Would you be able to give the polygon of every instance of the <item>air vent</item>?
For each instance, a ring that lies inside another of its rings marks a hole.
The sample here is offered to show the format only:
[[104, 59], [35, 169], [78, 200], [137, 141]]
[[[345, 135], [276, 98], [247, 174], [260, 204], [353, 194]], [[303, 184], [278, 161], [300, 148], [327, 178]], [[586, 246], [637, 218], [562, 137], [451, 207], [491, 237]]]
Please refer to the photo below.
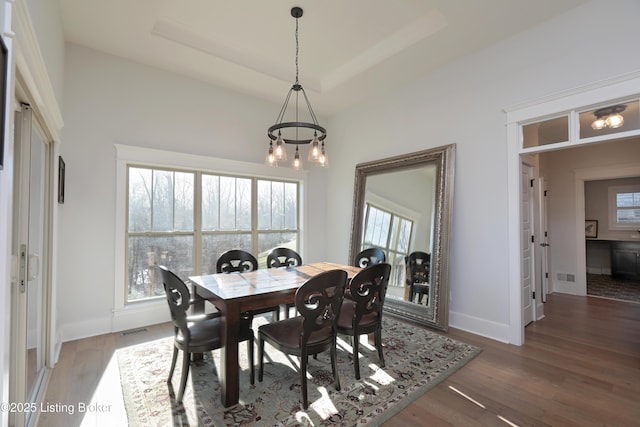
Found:
[[148, 330], [145, 328], [137, 328], [139, 329], [134, 329], [122, 332], [122, 336], [126, 336], [141, 333], [145, 332]]

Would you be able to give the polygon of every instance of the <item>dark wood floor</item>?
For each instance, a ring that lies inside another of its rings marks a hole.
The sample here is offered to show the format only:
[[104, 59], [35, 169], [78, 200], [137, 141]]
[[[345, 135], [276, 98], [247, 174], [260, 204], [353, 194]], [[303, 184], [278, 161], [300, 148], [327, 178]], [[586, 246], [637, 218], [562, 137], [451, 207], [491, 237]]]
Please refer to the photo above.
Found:
[[[483, 352], [459, 371], [409, 405], [401, 412], [383, 424], [384, 427], [403, 426], [581, 426], [640, 426], [640, 304], [596, 298], [553, 294], [545, 305], [546, 318], [526, 327], [526, 344], [520, 347], [501, 343], [451, 328], [447, 335], [482, 348]], [[92, 395], [109, 364], [115, 349], [169, 335], [171, 331], [167, 324], [150, 327], [146, 333], [128, 335], [110, 334], [63, 344], [59, 364], [54, 368], [44, 402], [78, 402]], [[84, 418], [80, 414], [68, 415], [51, 414], [41, 416], [37, 426], [79, 426]]]
[[[640, 426], [640, 304], [597, 298], [552, 294], [545, 305], [545, 318], [528, 326], [525, 331], [525, 345], [519, 347], [499, 343], [453, 329], [446, 335], [482, 347], [484, 351], [461, 370], [421, 397], [382, 426], [386, 427], [416, 425], [441, 426], [508, 426], [509, 422], [519, 426]], [[457, 394], [453, 387], [478, 402], [480, 406]]]

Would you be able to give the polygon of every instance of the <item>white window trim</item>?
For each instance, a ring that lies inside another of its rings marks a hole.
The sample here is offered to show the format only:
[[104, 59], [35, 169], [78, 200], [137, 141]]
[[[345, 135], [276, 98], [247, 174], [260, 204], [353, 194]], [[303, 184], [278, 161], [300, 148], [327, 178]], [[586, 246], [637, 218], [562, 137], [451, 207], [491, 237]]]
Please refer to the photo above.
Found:
[[608, 187], [608, 224], [610, 230], [637, 230], [640, 225], [638, 222], [627, 224], [619, 224], [617, 221], [617, 199], [616, 195], [619, 193], [632, 193], [640, 192], [640, 185], [626, 185], [624, 186], [614, 186]]
[[124, 304], [126, 299], [124, 282], [126, 273], [125, 254], [127, 246], [125, 242], [127, 190], [127, 166], [132, 164], [164, 168], [181, 168], [221, 174], [232, 174], [238, 176], [247, 176], [270, 179], [282, 179], [299, 182], [300, 188], [300, 246], [304, 243], [303, 233], [305, 212], [304, 192], [307, 175], [306, 171], [301, 172], [288, 168], [274, 168], [264, 165], [246, 162], [133, 146], [118, 144], [114, 144], [116, 151], [115, 254], [114, 306], [111, 329], [113, 332], [169, 321], [169, 316], [164, 299]]

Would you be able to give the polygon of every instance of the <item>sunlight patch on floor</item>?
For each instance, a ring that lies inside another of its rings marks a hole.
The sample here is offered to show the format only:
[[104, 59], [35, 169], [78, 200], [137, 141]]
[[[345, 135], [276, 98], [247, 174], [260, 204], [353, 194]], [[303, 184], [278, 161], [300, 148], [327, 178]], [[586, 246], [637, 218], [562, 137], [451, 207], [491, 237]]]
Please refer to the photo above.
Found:
[[486, 409], [486, 407], [484, 405], [477, 401], [472, 398], [471, 397], [452, 386], [449, 386], [450, 389], [456, 393], [461, 396], [480, 407], [484, 409]]
[[120, 380], [120, 374], [118, 366], [116, 353], [114, 354], [106, 367], [91, 399], [84, 407], [85, 414], [80, 427], [112, 426], [127, 425], [127, 418]]

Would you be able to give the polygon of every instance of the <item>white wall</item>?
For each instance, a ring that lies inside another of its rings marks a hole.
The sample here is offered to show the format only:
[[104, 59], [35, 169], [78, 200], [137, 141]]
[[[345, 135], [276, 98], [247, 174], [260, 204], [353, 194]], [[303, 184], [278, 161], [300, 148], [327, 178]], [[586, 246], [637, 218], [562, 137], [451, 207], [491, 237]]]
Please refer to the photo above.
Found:
[[[585, 268], [585, 266], [576, 266], [576, 239], [574, 233], [576, 226], [576, 203], [575, 172], [597, 168], [609, 167], [615, 170], [617, 166], [640, 161], [640, 140], [637, 138], [628, 140], [618, 141], [571, 149], [549, 152], [540, 155], [540, 171], [547, 181], [548, 195], [548, 222], [551, 264], [550, 269], [551, 287], [553, 291], [572, 294], [583, 294], [584, 284], [558, 280], [558, 273], [577, 275], [578, 268]], [[603, 228], [599, 230], [599, 237], [606, 236], [608, 232], [604, 224], [598, 224]]]
[[[457, 144], [454, 193], [450, 284], [451, 288], [450, 325], [505, 341], [509, 340], [509, 298], [507, 238], [507, 173], [505, 107], [613, 76], [640, 69], [640, 55], [636, 55], [640, 31], [637, 20], [640, 15], [640, 1], [619, 1], [604, 14], [600, 2], [592, 2], [430, 74], [390, 94], [355, 107], [333, 118], [329, 124], [334, 139], [340, 140], [333, 147], [329, 192], [333, 195], [328, 206], [328, 237], [340, 251], [343, 259], [347, 258], [350, 218], [342, 214], [341, 208], [351, 202], [354, 166], [361, 162], [453, 143]], [[601, 34], [616, 34], [618, 49], [609, 49], [609, 39]]]
[[[114, 305], [115, 223], [116, 143], [212, 157], [258, 163], [261, 168], [268, 148], [266, 132], [280, 106], [228, 91], [75, 45], [67, 45], [65, 67], [65, 126], [61, 153], [66, 161], [66, 197], [61, 213], [59, 267], [59, 319], [64, 340], [111, 331]], [[315, 225], [309, 228], [301, 251], [306, 263], [324, 259], [326, 250], [324, 210], [326, 191], [323, 184], [327, 172], [315, 169], [308, 172], [306, 194], [314, 194], [306, 199], [307, 220]]]

